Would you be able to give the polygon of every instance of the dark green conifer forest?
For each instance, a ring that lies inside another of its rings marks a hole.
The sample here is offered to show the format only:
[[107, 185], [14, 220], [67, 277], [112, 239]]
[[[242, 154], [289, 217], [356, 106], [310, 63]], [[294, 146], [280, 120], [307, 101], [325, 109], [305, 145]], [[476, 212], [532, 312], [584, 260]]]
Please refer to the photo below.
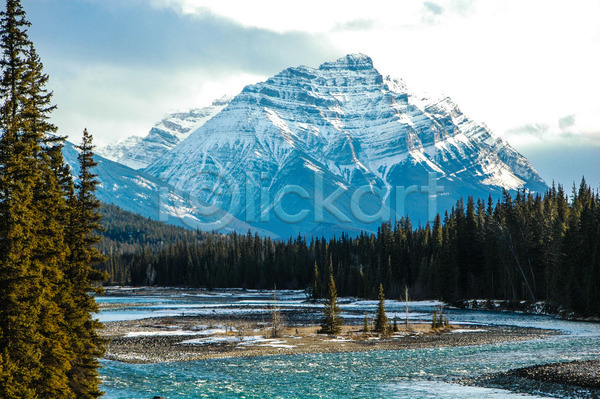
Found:
[[52, 94], [45, 89], [48, 79], [40, 59], [27, 35], [28, 21], [19, 0], [6, 0], [6, 8], [0, 15], [0, 42], [2, 49], [0, 71], [0, 218], [0, 398], [97, 398], [103, 393], [99, 390], [98, 357], [104, 353], [104, 342], [98, 335], [99, 323], [92, 318], [97, 306], [92, 294], [99, 291], [91, 283], [105, 277], [90, 267], [103, 258], [94, 246], [99, 225], [98, 201], [93, 197], [97, 183], [92, 172], [94, 165], [91, 138], [85, 131], [80, 151], [81, 172], [75, 184], [62, 156], [63, 138], [56, 135], [56, 127], [49, 122], [50, 113], [56, 108], [51, 102]]
[[459, 201], [453, 209], [424, 226], [413, 226], [409, 218], [382, 225], [375, 234], [363, 233], [356, 237], [345, 235], [331, 239], [294, 237], [281, 241], [250, 234], [207, 234], [164, 225], [109, 207], [103, 208], [107, 229], [100, 247], [109, 258], [98, 267], [110, 274], [110, 284], [121, 284], [217, 288], [234, 287], [268, 289], [274, 286], [284, 289], [306, 289], [311, 297], [324, 298], [328, 296], [330, 259], [338, 295], [377, 298], [381, 283], [388, 299], [400, 299], [407, 285], [414, 299], [440, 299], [450, 302], [466, 299], [480, 298], [535, 302], [546, 301], [582, 316], [600, 316], [600, 196], [583, 181], [568, 196], [561, 186], [551, 188], [545, 193], [505, 193], [501, 199]]

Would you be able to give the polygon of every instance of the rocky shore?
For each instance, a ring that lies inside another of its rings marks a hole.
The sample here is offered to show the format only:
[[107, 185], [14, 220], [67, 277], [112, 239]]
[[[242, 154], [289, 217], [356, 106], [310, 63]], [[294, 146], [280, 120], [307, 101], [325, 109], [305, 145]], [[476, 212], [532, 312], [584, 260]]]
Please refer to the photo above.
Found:
[[532, 302], [523, 300], [519, 301], [503, 300], [472, 299], [470, 300], [463, 300], [452, 303], [451, 306], [459, 309], [478, 310], [496, 311], [503, 312], [513, 312], [542, 315], [548, 315], [557, 317], [565, 320], [591, 322], [600, 322], [600, 318], [596, 317], [583, 317], [569, 311], [561, 305], [545, 301]]
[[278, 337], [272, 337], [272, 327], [257, 322], [244, 325], [224, 319], [207, 319], [203, 317], [181, 316], [107, 323], [103, 334], [110, 340], [105, 358], [130, 363], [154, 363], [197, 360], [214, 358], [262, 356], [288, 354], [349, 352], [437, 347], [479, 345], [543, 338], [556, 333], [551, 331], [530, 328], [479, 326], [455, 327], [442, 331], [432, 331], [429, 324], [411, 325], [408, 331], [404, 328], [388, 337], [382, 337], [376, 334], [365, 334], [359, 325], [345, 326], [343, 332], [336, 337], [317, 334], [318, 325], [289, 326], [282, 328]]
[[487, 387], [507, 389], [517, 392], [550, 396], [554, 397], [585, 398], [600, 398], [600, 359], [591, 361], [577, 361], [565, 363], [558, 363], [546, 364], [511, 370], [507, 372], [486, 375], [473, 379], [461, 380], [462, 383]]

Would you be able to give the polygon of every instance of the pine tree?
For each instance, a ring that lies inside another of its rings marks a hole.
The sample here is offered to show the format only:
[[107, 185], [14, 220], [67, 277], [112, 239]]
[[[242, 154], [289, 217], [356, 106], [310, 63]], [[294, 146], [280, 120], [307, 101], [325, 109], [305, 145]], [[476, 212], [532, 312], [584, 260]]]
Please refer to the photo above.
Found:
[[379, 302], [377, 310], [375, 322], [374, 331], [386, 335], [387, 333], [388, 325], [388, 321], [385, 310], [385, 298], [382, 284], [380, 284], [379, 291]]
[[271, 334], [271, 338], [277, 338], [281, 337], [282, 330], [283, 328], [281, 316], [277, 303], [277, 292], [276, 287], [274, 287], [273, 294], [273, 305], [271, 311], [271, 317], [272, 325]]
[[323, 321], [322, 320], [320, 333], [332, 335], [338, 334], [342, 331], [343, 320], [339, 315], [341, 311], [338, 305], [337, 293], [332, 271], [330, 269], [329, 278], [328, 293], [325, 304]]
[[311, 289], [311, 298], [313, 301], [321, 297], [322, 296], [321, 289], [321, 283], [319, 275], [319, 271], [316, 259], [314, 263], [313, 276], [313, 283]]
[[42, 315], [44, 275], [37, 254], [37, 230], [41, 214], [34, 197], [35, 189], [41, 178], [38, 166], [39, 142], [26, 132], [27, 127], [22, 115], [26, 100], [25, 78], [27, 71], [26, 52], [30, 45], [27, 35], [28, 22], [19, 1], [6, 2], [6, 10], [0, 14], [0, 43], [2, 47], [0, 94], [2, 102], [0, 113], [0, 129], [2, 133], [0, 140], [0, 304], [0, 360], [0, 398], [28, 398], [37, 396], [39, 382], [44, 380], [44, 355], [43, 351], [44, 337], [40, 331], [38, 323]]
[[92, 294], [101, 292], [101, 288], [95, 288], [93, 283], [106, 278], [90, 266], [105, 259], [94, 245], [100, 240], [96, 232], [102, 229], [100, 222], [101, 217], [98, 211], [100, 203], [94, 194], [99, 183], [92, 170], [97, 164], [93, 157], [92, 137], [86, 129], [83, 133], [82, 144], [77, 147], [80, 170], [76, 187], [77, 191], [75, 197], [71, 199], [72, 210], [69, 239], [70, 253], [70, 266], [66, 273], [66, 277], [70, 284], [69, 290], [74, 308], [66, 310], [67, 323], [70, 329], [71, 343], [76, 356], [69, 374], [71, 388], [78, 398], [97, 398], [103, 394], [99, 389], [100, 382], [98, 373], [99, 363], [98, 358], [104, 354], [105, 340], [98, 335], [98, 331], [102, 326], [92, 315], [98, 311], [98, 306]]
[[24, 76], [25, 95], [22, 113], [23, 124], [25, 128], [24, 139], [37, 143], [35, 156], [38, 160], [37, 168], [40, 174], [40, 179], [34, 188], [34, 201], [40, 212], [38, 223], [35, 257], [43, 276], [40, 295], [41, 306], [39, 324], [39, 329], [43, 338], [42, 353], [42, 362], [43, 366], [41, 378], [38, 382], [38, 392], [40, 396], [69, 398], [74, 396], [69, 387], [67, 374], [74, 356], [70, 351], [69, 339], [64, 319], [63, 303], [64, 295], [64, 272], [67, 267], [68, 246], [65, 240], [65, 230], [67, 225], [69, 182], [70, 176], [64, 174], [66, 169], [61, 151], [64, 138], [51, 135], [58, 129], [48, 121], [50, 112], [56, 108], [51, 103], [52, 93], [46, 91], [45, 86], [49, 77], [43, 73], [43, 66], [32, 44], [26, 52], [27, 70]]
[[[97, 371], [102, 341], [94, 330], [99, 326], [91, 318], [91, 313], [97, 310], [92, 294], [90, 264], [100, 259], [98, 252], [90, 246], [96, 241], [92, 232], [98, 227], [96, 210], [98, 206], [93, 197], [95, 186], [92, 175], [80, 177], [79, 197], [75, 197], [70, 172], [62, 157], [63, 138], [53, 136], [57, 128], [48, 122], [50, 112], [56, 107], [50, 103], [52, 94], [44, 89], [49, 77], [43, 71], [43, 65], [27, 35], [28, 22], [19, 0], [6, 0], [6, 11], [1, 13], [0, 40], [2, 47], [0, 94], [2, 102], [0, 113], [0, 240], [0, 387], [0, 398], [55, 398], [96, 397], [100, 395]], [[94, 165], [88, 162], [82, 169], [89, 171]]]
[[24, 55], [30, 46], [30, 42], [27, 33], [27, 29], [30, 25], [26, 18], [26, 14], [18, 0], [6, 0], [6, 11], [0, 13], [0, 42], [3, 52], [3, 56], [0, 62], [3, 74], [0, 83], [0, 95], [3, 101], [1, 114], [4, 136], [16, 136], [22, 128], [22, 121], [20, 117], [23, 106], [23, 99], [25, 95], [24, 78], [27, 68], [27, 62]]

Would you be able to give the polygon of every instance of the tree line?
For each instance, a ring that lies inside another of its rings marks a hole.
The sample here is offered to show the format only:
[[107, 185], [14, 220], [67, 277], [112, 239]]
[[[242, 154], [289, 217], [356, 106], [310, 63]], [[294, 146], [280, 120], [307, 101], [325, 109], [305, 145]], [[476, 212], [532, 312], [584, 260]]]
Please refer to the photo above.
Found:
[[389, 298], [400, 298], [407, 286], [413, 298], [436, 298], [451, 302], [465, 299], [482, 298], [535, 302], [548, 301], [583, 316], [600, 314], [600, 196], [583, 180], [578, 188], [574, 186], [570, 199], [561, 186], [554, 186], [545, 193], [507, 192], [499, 199], [458, 201], [454, 208], [423, 226], [413, 226], [409, 218], [382, 224], [376, 233], [362, 233], [356, 237], [345, 235], [332, 239], [295, 237], [284, 241], [249, 233], [224, 235], [189, 232], [173, 243], [166, 242], [134, 245], [128, 253], [108, 252], [108, 260], [97, 267], [110, 273], [112, 283], [120, 284], [220, 288], [235, 287], [265, 289], [278, 288], [307, 289], [313, 297], [327, 297], [330, 264], [339, 295], [377, 298], [380, 283]]
[[80, 172], [75, 182], [62, 156], [63, 138], [55, 135], [57, 128], [48, 121], [55, 107], [51, 102], [51, 93], [45, 89], [48, 77], [27, 33], [29, 24], [19, 0], [7, 0], [5, 10], [0, 13], [0, 145], [0, 397], [8, 399], [39, 398], [95, 398], [103, 395], [99, 389], [98, 358], [104, 353], [104, 341], [96, 332], [100, 325], [91, 315], [98, 310], [93, 294], [99, 292], [91, 282], [105, 278], [90, 266], [103, 259], [95, 245], [98, 239], [95, 231], [100, 228], [98, 209], [99, 203], [93, 194], [98, 184], [92, 171], [94, 166], [92, 138], [85, 130], [79, 150]]
[[102, 203], [99, 212], [102, 217], [104, 229], [99, 232], [101, 239], [96, 247], [106, 256], [106, 261], [95, 267], [104, 271], [110, 276], [109, 284], [123, 284], [131, 280], [131, 264], [142, 254], [154, 253], [179, 243], [196, 244], [211, 234], [199, 231], [194, 231], [181, 227], [163, 223], [126, 211], [114, 205]]

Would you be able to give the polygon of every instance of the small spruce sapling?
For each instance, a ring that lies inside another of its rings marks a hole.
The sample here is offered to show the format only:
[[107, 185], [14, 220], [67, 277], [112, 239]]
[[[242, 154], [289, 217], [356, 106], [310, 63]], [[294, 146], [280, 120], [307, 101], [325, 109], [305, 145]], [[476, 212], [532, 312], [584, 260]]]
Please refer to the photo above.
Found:
[[388, 325], [388, 320], [385, 311], [385, 298], [382, 284], [380, 284], [379, 291], [379, 303], [376, 316], [375, 325], [374, 331], [383, 335], [387, 335]]

